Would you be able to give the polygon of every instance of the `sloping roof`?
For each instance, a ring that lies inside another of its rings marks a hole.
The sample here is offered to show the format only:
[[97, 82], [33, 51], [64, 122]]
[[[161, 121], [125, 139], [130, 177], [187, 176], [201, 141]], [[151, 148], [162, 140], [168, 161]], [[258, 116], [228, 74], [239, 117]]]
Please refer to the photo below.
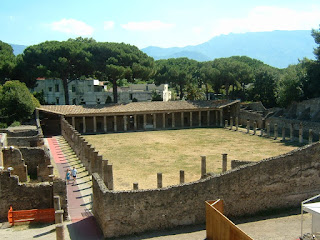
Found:
[[239, 102], [239, 100], [232, 101], [228, 100], [218, 100], [214, 101], [187, 101], [151, 102], [135, 102], [124, 104], [117, 104], [95, 105], [43, 105], [36, 109], [41, 111], [53, 113], [68, 116], [74, 116], [97, 115], [105, 115], [103, 114], [112, 115], [130, 113], [134, 114], [146, 112], [163, 112], [190, 111], [214, 109], [220, 109], [225, 107]]

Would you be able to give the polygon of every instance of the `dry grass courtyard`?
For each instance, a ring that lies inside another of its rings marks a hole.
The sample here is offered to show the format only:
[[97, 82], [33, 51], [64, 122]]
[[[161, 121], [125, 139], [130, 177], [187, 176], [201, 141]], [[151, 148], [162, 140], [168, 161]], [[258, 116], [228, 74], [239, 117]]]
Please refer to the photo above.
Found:
[[230, 169], [230, 164], [231, 160], [236, 160], [258, 161], [262, 159], [279, 155], [291, 151], [297, 146], [287, 145], [278, 140], [274, 140], [219, 128], [200, 128], [198, 129], [168, 130], [164, 131], [134, 132], [111, 134], [90, 135], [85, 136], [86, 140], [96, 148], [103, 157], [113, 164], [114, 172], [114, 180], [115, 190], [125, 190], [132, 189], [132, 184], [135, 182], [139, 183], [139, 189], [156, 188], [157, 172], [163, 172], [163, 186], [175, 185], [179, 183], [179, 171], [184, 169], [186, 183], [200, 179], [200, 156], [203, 155], [207, 156], [207, 172], [220, 173], [222, 166], [222, 153], [228, 153], [228, 169]]

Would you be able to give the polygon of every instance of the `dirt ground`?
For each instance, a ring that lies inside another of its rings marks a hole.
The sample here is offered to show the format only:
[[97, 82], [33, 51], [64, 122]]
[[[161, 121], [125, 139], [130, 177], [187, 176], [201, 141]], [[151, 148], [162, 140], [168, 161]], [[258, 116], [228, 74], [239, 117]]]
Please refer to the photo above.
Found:
[[[235, 220], [234, 223], [255, 240], [297, 240], [301, 234], [301, 216], [298, 209], [287, 212], [268, 216], [257, 217]], [[27, 226], [29, 225], [21, 225], [8, 228], [8, 223], [2, 223], [0, 230], [0, 239], [5, 239], [26, 240], [31, 239], [48, 240], [52, 240], [56, 239], [54, 225], [44, 225], [38, 224]], [[183, 227], [172, 230], [157, 232], [146, 233], [140, 235], [117, 238], [117, 240], [138, 240], [143, 239], [166, 240], [204, 240], [206, 237], [205, 226], [201, 225], [199, 226], [191, 226]], [[303, 216], [303, 234], [311, 231], [311, 215], [305, 213]], [[66, 223], [65, 233], [66, 239], [78, 240], [78, 239], [70, 237], [68, 223]]]
[[127, 190], [132, 189], [132, 184], [136, 182], [139, 184], [139, 189], [157, 188], [157, 172], [163, 173], [163, 186], [179, 184], [179, 170], [185, 170], [185, 182], [197, 181], [200, 177], [200, 160], [202, 155], [207, 156], [207, 172], [221, 173], [222, 169], [222, 153], [228, 153], [228, 169], [231, 169], [231, 160], [236, 160], [256, 161], [286, 153], [298, 147], [287, 141], [285, 142], [264, 137], [255, 136], [238, 131], [233, 131], [217, 128], [212, 129], [208, 128], [201, 128], [197, 129], [191, 129], [143, 132], [131, 132], [116, 134], [108, 134], [86, 135], [85, 139], [96, 148], [99, 153], [113, 165], [115, 190]]

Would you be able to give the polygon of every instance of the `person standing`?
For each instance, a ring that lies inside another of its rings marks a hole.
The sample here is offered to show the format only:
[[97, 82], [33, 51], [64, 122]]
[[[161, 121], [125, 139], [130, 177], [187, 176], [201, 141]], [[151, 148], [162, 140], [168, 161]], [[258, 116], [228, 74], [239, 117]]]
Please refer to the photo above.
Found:
[[66, 179], [68, 185], [69, 183], [69, 182], [71, 174], [69, 169], [67, 169], [66, 174]]
[[76, 180], [77, 174], [77, 170], [74, 166], [71, 172], [73, 179], [73, 185], [74, 185]]

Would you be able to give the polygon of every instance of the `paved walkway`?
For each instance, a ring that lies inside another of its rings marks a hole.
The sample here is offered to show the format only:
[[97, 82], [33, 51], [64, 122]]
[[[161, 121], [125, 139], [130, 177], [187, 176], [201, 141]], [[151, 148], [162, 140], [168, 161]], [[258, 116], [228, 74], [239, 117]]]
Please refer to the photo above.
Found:
[[103, 239], [102, 234], [91, 212], [92, 206], [92, 183], [91, 178], [73, 151], [62, 136], [53, 136], [45, 139], [50, 150], [54, 163], [56, 171], [55, 174], [64, 180], [67, 169], [76, 168], [78, 172], [77, 179], [74, 184], [72, 178], [67, 185], [67, 194], [69, 218], [71, 220], [71, 224], [66, 225], [71, 239]]

